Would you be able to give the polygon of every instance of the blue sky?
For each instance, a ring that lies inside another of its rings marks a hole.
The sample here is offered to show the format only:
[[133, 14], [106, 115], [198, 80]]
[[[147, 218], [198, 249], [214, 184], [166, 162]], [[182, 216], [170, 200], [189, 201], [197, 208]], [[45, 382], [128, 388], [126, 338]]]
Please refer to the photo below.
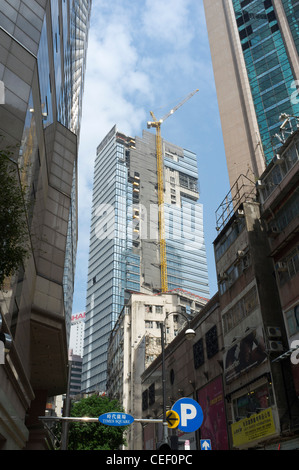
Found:
[[203, 205], [205, 238], [211, 295], [215, 294], [217, 290], [213, 245], [216, 235], [215, 212], [229, 190], [227, 170], [214, 80], [202, 0], [116, 0], [93, 0], [88, 50], [79, 151], [79, 231], [73, 313], [85, 311], [92, 190], [93, 168], [97, 146], [115, 124], [120, 131], [132, 136], [141, 136], [152, 110], [157, 118], [161, 117], [190, 93], [198, 88], [198, 92], [162, 124], [162, 138], [198, 154], [199, 169], [200, 201]]

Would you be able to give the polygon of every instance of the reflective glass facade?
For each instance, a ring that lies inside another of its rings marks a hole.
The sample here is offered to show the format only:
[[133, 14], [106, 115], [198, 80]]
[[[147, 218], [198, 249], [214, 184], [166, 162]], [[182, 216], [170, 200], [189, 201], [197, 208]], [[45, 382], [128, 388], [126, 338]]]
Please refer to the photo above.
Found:
[[80, 125], [81, 104], [91, 0], [1, 0], [0, 17], [0, 80], [5, 92], [5, 102], [0, 105], [0, 133], [3, 147], [9, 146], [12, 150], [12, 159], [18, 171], [27, 202], [28, 240], [24, 240], [29, 250], [28, 255], [17, 271], [6, 279], [5, 291], [0, 289], [1, 322], [12, 339], [14, 352], [5, 364], [0, 365], [0, 384], [5, 383], [6, 393], [0, 394], [0, 421], [1, 449], [5, 450], [28, 449], [44, 450], [47, 439], [40, 425], [35, 426], [36, 433], [31, 433], [31, 424], [35, 419], [35, 403], [39, 402], [41, 410], [46, 408], [47, 398], [66, 393], [68, 378], [68, 335], [71, 318], [77, 233], [77, 175], [76, 171]]
[[205, 298], [209, 298], [209, 288], [203, 226], [203, 207], [192, 197], [188, 197], [187, 191], [198, 191], [198, 171], [196, 155], [189, 151], [184, 150], [183, 158], [178, 158], [178, 162], [166, 157], [164, 159], [165, 166], [179, 173], [179, 189], [181, 193], [180, 201], [180, 205], [169, 204], [165, 204], [166, 249], [168, 288], [170, 290], [177, 288], [185, 289]]
[[[232, 0], [233, 6], [248, 76], [259, 128], [266, 164], [272, 160], [276, 149], [281, 145], [280, 140], [275, 136], [282, 124], [278, 117], [283, 113], [290, 115], [299, 115], [299, 98], [294, 98], [295, 84], [296, 77], [290, 62], [283, 36], [272, 0]], [[299, 38], [298, 16], [299, 8], [298, 2], [294, 0], [284, 0], [282, 2], [293, 38], [298, 52]]]
[[93, 201], [90, 242], [86, 315], [82, 385], [82, 390], [105, 390], [106, 382], [106, 372], [107, 350], [110, 333], [124, 305], [124, 295], [125, 289], [140, 291], [140, 279], [139, 256], [132, 252], [133, 229], [131, 221], [132, 199], [133, 190], [132, 185], [128, 180], [128, 170], [125, 160], [125, 146], [116, 141], [115, 127], [103, 146], [99, 147], [95, 163]]

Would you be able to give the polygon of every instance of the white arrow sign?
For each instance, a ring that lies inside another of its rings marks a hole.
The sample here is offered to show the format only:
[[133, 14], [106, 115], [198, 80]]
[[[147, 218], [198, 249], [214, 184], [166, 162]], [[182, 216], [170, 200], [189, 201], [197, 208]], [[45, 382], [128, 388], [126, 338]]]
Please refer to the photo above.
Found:
[[200, 441], [201, 449], [204, 450], [211, 450], [211, 443], [210, 439], [205, 439]]

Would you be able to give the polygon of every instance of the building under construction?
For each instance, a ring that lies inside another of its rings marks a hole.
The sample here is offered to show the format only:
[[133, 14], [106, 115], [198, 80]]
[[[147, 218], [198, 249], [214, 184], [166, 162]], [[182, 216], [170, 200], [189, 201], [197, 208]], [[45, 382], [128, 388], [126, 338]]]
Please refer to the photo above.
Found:
[[[125, 303], [125, 291], [149, 293], [165, 292], [180, 288], [204, 298], [209, 298], [208, 274], [203, 229], [203, 209], [199, 201], [197, 157], [194, 153], [160, 139], [163, 162], [162, 180], [158, 181], [157, 150], [157, 141], [154, 133], [144, 130], [142, 137], [132, 138], [119, 132], [115, 125], [98, 147], [95, 164], [88, 278], [84, 351], [82, 391], [105, 391], [106, 385], [107, 351], [109, 336]], [[158, 198], [162, 183], [163, 195], [163, 219], [158, 215], [162, 208]], [[165, 252], [161, 257], [161, 232], [165, 241]]]

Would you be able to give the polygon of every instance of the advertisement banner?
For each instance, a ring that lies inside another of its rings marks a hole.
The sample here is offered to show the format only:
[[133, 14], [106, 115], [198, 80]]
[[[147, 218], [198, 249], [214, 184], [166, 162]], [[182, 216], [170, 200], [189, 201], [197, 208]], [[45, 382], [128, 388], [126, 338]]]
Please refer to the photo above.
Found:
[[224, 360], [225, 368], [225, 379], [226, 383], [229, 383], [237, 378], [242, 374], [248, 371], [254, 367], [260, 364], [267, 359], [267, 356], [265, 348], [265, 343], [263, 335], [262, 328], [253, 331], [240, 340], [235, 342], [227, 352]]
[[269, 409], [264, 410], [259, 413], [253, 414], [248, 418], [242, 419], [232, 424], [231, 427], [233, 443], [233, 447], [240, 447], [253, 442], [254, 441], [262, 439], [276, 433], [275, 425], [271, 408], [267, 408]]
[[200, 430], [201, 439], [211, 439], [211, 446], [212, 450], [228, 450], [228, 443], [226, 419], [222, 377], [219, 376], [198, 392], [198, 402], [202, 409], [203, 413], [203, 421]]

